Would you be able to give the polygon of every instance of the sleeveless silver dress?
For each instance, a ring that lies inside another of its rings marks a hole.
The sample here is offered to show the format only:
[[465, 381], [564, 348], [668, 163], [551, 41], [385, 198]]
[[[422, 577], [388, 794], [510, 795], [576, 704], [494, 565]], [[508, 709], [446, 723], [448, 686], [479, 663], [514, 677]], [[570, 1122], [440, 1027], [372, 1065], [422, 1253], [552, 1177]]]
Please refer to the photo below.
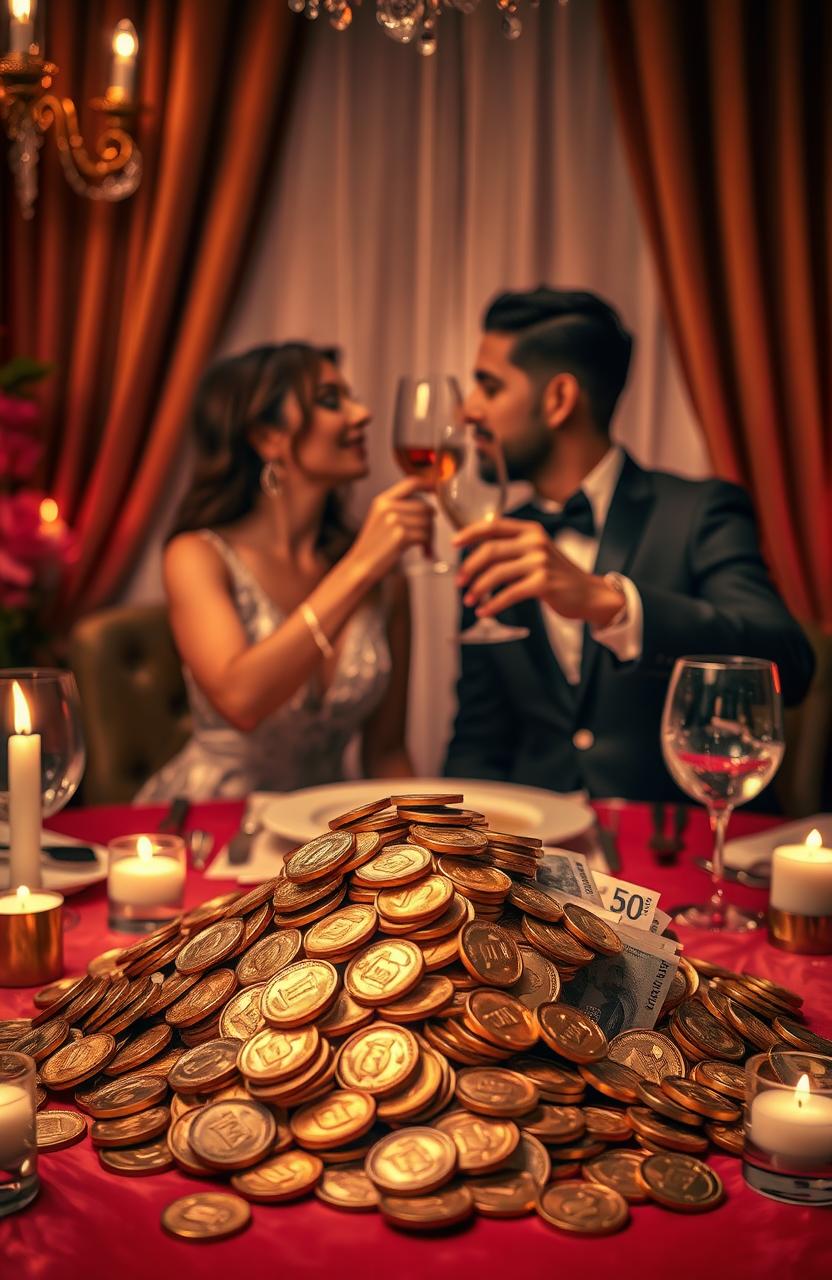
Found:
[[[162, 802], [181, 795], [193, 800], [244, 797], [254, 790], [285, 791], [342, 780], [344, 750], [381, 700], [390, 678], [391, 658], [386, 631], [387, 613], [383, 599], [366, 601], [345, 624], [340, 653], [330, 685], [322, 694], [312, 680], [299, 687], [293, 696], [250, 732], [241, 732], [222, 718], [203, 693], [186, 667], [183, 672], [193, 719], [193, 736], [180, 751], [143, 785], [133, 801], [138, 805]], [[234, 602], [249, 641], [253, 644], [267, 638], [286, 618], [228, 543], [210, 529], [199, 531], [224, 559], [231, 579]]]

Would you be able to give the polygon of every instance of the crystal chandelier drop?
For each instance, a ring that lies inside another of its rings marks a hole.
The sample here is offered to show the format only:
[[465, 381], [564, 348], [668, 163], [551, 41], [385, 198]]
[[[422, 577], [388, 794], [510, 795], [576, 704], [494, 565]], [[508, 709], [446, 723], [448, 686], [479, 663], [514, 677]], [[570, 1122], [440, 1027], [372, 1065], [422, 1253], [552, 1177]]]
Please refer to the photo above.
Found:
[[[430, 56], [437, 50], [439, 20], [443, 11], [455, 10], [465, 15], [473, 13], [479, 6], [481, 0], [375, 0], [377, 20], [389, 37], [400, 44], [413, 44], [421, 55]], [[324, 14], [336, 30], [345, 31], [351, 24], [354, 10], [363, 0], [288, 0], [290, 10], [313, 20]], [[501, 19], [501, 31], [508, 40], [515, 40], [522, 32], [522, 23], [519, 12], [521, 0], [495, 0]], [[541, 0], [522, 0], [528, 7], [537, 8]]]

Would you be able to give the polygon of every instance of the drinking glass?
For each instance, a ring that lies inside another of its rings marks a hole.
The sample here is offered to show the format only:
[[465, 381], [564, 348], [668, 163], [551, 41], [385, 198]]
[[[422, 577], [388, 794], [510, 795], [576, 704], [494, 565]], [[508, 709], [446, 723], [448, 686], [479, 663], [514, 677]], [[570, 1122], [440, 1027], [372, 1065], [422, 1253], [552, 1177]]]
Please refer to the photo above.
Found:
[[762, 914], [749, 912], [725, 902], [723, 884], [723, 851], [726, 828], [734, 808], [755, 798], [775, 775], [784, 754], [782, 707], [778, 670], [774, 663], [756, 658], [691, 656], [677, 659], [666, 695], [661, 727], [661, 744], [665, 763], [676, 784], [688, 795], [706, 806], [714, 839], [712, 862], [712, 895], [706, 903], [681, 909], [674, 916], [679, 923], [721, 931], [741, 931], [759, 926]]
[[[507, 473], [501, 444], [496, 435], [482, 424], [461, 421], [447, 426], [440, 439], [437, 463], [436, 493], [443, 510], [457, 530], [477, 521], [497, 519], [505, 509], [508, 487]], [[459, 639], [461, 644], [486, 644], [501, 643], [526, 638], [529, 633], [526, 627], [507, 625], [494, 618], [481, 618], [461, 633]]]
[[[453, 425], [459, 417], [462, 401], [461, 391], [455, 378], [448, 375], [430, 375], [425, 377], [403, 377], [399, 379], [394, 412], [393, 443], [396, 462], [407, 476], [416, 476], [435, 485], [438, 441], [448, 427]], [[449, 565], [442, 560], [428, 559], [417, 549], [405, 558], [406, 570], [411, 575], [426, 573], [443, 574], [449, 572]]]
[[36, 1063], [30, 1056], [3, 1050], [0, 1054], [0, 1218], [23, 1208], [33, 1200], [38, 1192], [35, 1089], [36, 1085]]

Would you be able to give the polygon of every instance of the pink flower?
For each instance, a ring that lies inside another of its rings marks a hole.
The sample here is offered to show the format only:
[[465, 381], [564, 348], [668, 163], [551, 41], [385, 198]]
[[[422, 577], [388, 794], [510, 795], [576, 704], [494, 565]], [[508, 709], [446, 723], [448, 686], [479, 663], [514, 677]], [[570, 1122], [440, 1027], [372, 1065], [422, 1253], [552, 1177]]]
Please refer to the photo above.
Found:
[[18, 480], [28, 478], [34, 469], [42, 453], [42, 447], [38, 441], [29, 435], [19, 430], [4, 428], [0, 421], [0, 476]]
[[37, 427], [40, 414], [39, 405], [34, 401], [25, 397], [12, 396], [0, 391], [0, 426], [19, 431], [31, 431]]

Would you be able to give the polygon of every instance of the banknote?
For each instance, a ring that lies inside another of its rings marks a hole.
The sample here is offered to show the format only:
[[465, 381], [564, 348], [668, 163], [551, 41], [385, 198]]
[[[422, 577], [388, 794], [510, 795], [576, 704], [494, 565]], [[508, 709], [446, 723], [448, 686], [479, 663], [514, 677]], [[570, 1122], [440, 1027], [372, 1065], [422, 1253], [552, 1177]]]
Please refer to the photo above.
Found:
[[615, 956], [598, 956], [576, 974], [575, 978], [563, 988], [561, 999], [592, 1017], [604, 1031], [608, 1039], [622, 1031], [635, 1027], [649, 1029], [655, 1026], [678, 964], [675, 944], [670, 940], [631, 926], [619, 925], [616, 930], [623, 943], [622, 952]]
[[537, 881], [543, 888], [594, 904], [600, 907], [608, 905], [603, 902], [586, 858], [575, 852], [558, 848], [547, 848], [538, 863], [537, 872]]
[[624, 880], [596, 869], [592, 874], [603, 904], [607, 908], [621, 915], [623, 922], [645, 930], [650, 930], [660, 896], [659, 892]]
[[649, 931], [653, 934], [663, 935], [672, 918], [670, 914], [657, 907], [652, 920]]

